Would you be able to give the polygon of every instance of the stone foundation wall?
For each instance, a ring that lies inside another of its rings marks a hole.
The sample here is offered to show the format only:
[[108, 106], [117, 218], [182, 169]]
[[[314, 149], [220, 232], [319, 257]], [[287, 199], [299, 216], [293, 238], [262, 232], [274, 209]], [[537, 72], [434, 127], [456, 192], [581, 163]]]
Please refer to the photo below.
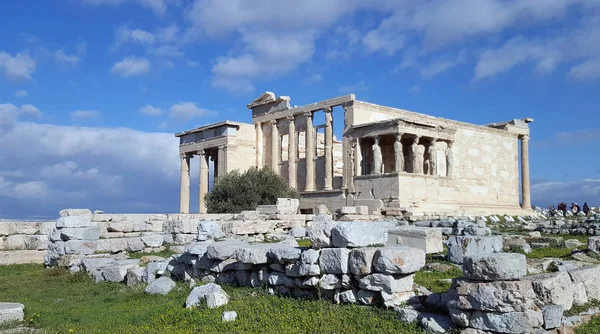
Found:
[[55, 221], [24, 221], [0, 220], [0, 265], [24, 263], [43, 263], [44, 255], [49, 243], [49, 236], [55, 225]]

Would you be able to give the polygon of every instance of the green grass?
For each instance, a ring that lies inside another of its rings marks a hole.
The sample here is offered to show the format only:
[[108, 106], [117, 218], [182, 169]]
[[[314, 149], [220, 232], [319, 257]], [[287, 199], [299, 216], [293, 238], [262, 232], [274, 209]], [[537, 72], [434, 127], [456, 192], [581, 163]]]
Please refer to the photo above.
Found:
[[169, 248], [168, 246], [165, 250], [158, 252], [152, 252], [148, 253], [142, 252], [136, 252], [128, 253], [128, 257], [134, 259], [140, 259], [144, 256], [157, 256], [165, 258], [169, 258], [172, 255], [176, 253]]
[[423, 286], [433, 292], [439, 293], [448, 291], [450, 287], [451, 283], [446, 281], [441, 280], [454, 278], [463, 276], [463, 274], [458, 268], [454, 268], [450, 270], [445, 272], [437, 271], [427, 271], [423, 270], [416, 272], [414, 280], [415, 283]]
[[310, 239], [301, 239], [303, 240], [297, 240], [299, 247], [311, 247], [312, 245], [312, 241], [311, 243]]
[[[189, 310], [182, 307], [190, 290], [182, 283], [167, 296], [153, 296], [144, 294], [143, 287], [128, 287], [124, 285], [104, 282], [96, 284], [84, 274], [70, 274], [63, 270], [46, 270], [40, 265], [12, 265], [0, 267], [0, 301], [24, 303], [25, 309], [26, 325], [43, 329], [51, 333], [265, 333], [424, 333], [414, 324], [406, 324], [397, 320], [394, 311], [380, 308], [349, 305], [335, 305], [325, 300], [299, 300], [285, 297], [269, 296], [264, 289], [241, 288], [222, 286], [230, 296], [229, 305], [211, 310], [205, 307]], [[221, 323], [221, 315], [224, 310], [235, 310], [239, 320], [229, 323]]]

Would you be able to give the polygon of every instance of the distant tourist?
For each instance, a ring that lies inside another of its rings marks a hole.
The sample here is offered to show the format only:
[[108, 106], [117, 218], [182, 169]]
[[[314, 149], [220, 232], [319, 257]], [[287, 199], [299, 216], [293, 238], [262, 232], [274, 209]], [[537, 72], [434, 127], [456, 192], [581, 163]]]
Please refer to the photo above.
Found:
[[576, 203], [572, 203], [571, 206], [571, 211], [573, 214], [577, 214], [580, 210], [580, 206]]
[[583, 206], [583, 210], [584, 214], [586, 214], [587, 215], [590, 211], [590, 209], [586, 201]]
[[558, 210], [563, 211], [561, 212], [566, 213], [567, 209], [567, 206], [565, 202], [562, 202], [558, 204]]

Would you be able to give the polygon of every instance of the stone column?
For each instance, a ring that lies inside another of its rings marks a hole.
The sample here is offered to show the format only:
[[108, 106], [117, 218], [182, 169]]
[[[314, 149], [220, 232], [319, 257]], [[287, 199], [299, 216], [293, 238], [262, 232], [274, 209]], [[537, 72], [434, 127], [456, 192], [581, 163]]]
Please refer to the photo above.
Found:
[[290, 187], [297, 189], [297, 168], [296, 164], [297, 150], [296, 136], [295, 123], [295, 119], [293, 115], [288, 117], [288, 178], [288, 182]]
[[255, 149], [256, 155], [256, 167], [258, 168], [262, 168], [263, 166], [263, 133], [262, 122], [261, 124], [260, 122], [255, 124], [256, 141], [255, 146], [256, 144], [256, 151]]
[[198, 152], [199, 156], [200, 163], [199, 174], [199, 213], [203, 214], [207, 212], [205, 201], [205, 196], [208, 192], [209, 188], [209, 172], [208, 157], [203, 150]]
[[190, 156], [187, 154], [180, 154], [181, 162], [180, 197], [180, 213], [189, 213], [190, 205]]
[[315, 191], [315, 163], [314, 159], [315, 155], [315, 135], [313, 125], [313, 119], [312, 112], [305, 113], [306, 119], [305, 149], [306, 169], [306, 182], [305, 191]]
[[277, 120], [273, 120], [270, 122], [271, 126], [271, 167], [278, 175], [279, 173], [279, 133], [277, 125]]
[[226, 146], [222, 146], [218, 148], [218, 175], [219, 177], [224, 176], [227, 172], [227, 156]]
[[522, 201], [522, 208], [527, 210], [531, 210], [530, 189], [529, 159], [529, 135], [524, 135], [520, 137], [521, 141], [521, 179]]
[[394, 156], [395, 162], [394, 171], [399, 173], [403, 171], [404, 169], [404, 159], [403, 146], [401, 142], [401, 139], [403, 134], [399, 132], [396, 136], [394, 144]]
[[333, 127], [332, 108], [326, 108], [322, 110], [325, 112], [325, 162], [324, 185], [324, 190], [332, 190], [333, 176], [333, 150], [332, 152], [333, 144]]
[[354, 155], [355, 171], [355, 175], [353, 176], [358, 176], [362, 175], [362, 154], [360, 142], [360, 138], [356, 138], [354, 148], [355, 148]]

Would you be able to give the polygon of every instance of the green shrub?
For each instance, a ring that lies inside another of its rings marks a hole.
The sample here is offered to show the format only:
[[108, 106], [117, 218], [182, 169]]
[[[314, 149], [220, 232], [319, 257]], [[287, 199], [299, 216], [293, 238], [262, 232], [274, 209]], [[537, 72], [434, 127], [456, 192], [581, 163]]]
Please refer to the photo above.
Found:
[[212, 190], [206, 195], [205, 202], [209, 213], [238, 213], [245, 210], [255, 210], [258, 205], [271, 205], [276, 204], [277, 198], [297, 198], [298, 194], [293, 188], [289, 187], [287, 181], [278, 176], [274, 171], [269, 168], [252, 168], [242, 173], [236, 171], [232, 171], [225, 175], [218, 178], [214, 185]]

